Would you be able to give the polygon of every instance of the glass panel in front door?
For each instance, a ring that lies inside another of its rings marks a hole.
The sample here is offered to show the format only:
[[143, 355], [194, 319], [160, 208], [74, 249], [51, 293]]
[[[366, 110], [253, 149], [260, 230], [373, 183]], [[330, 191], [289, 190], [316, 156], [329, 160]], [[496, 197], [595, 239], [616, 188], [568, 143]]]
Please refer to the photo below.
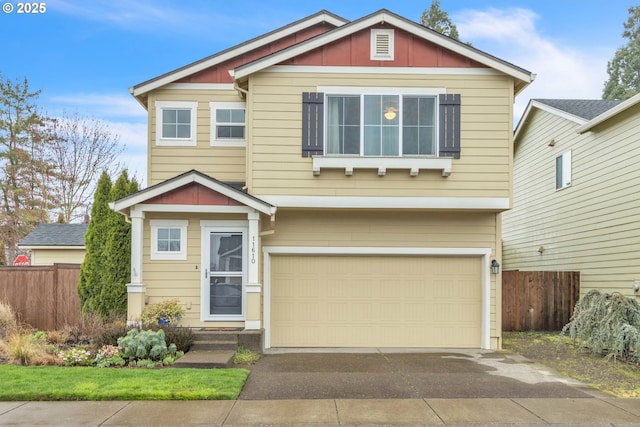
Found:
[[210, 273], [209, 277], [210, 297], [210, 315], [242, 315], [242, 308], [243, 256], [243, 233], [223, 233], [211, 232], [210, 237]]

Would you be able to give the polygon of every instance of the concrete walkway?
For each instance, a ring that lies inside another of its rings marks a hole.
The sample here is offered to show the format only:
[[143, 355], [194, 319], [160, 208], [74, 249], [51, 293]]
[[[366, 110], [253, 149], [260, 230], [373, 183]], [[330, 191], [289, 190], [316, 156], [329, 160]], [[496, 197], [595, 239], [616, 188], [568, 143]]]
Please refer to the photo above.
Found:
[[576, 425], [597, 426], [640, 425], [640, 399], [595, 398], [561, 399], [529, 398], [515, 399], [356, 399], [284, 400], [190, 401], [117, 401], [95, 402], [0, 402], [0, 425], [86, 426], [176, 426], [180, 425], [233, 426], [257, 426], [274, 425], [283, 426], [306, 425], [338, 426], [367, 425]]

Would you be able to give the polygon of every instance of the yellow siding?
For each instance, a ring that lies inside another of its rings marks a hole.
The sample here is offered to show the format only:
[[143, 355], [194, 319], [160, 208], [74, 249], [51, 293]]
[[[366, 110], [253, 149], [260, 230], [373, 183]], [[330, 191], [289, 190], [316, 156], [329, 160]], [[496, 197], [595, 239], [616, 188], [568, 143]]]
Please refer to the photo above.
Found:
[[[510, 197], [510, 158], [512, 90], [512, 79], [499, 76], [454, 76], [374, 75], [352, 75], [297, 73], [261, 73], [251, 77], [247, 104], [252, 118], [249, 165], [250, 171], [248, 183], [250, 191], [256, 195], [324, 195], [456, 197]], [[390, 170], [385, 177], [379, 177], [376, 170], [355, 170], [353, 176], [345, 177], [343, 170], [323, 170], [319, 176], [313, 176], [310, 158], [301, 158], [301, 92], [316, 91], [318, 86], [423, 87], [446, 88], [447, 93], [458, 93], [462, 96], [461, 119], [462, 159], [454, 160], [451, 177], [443, 178], [440, 171], [421, 171], [418, 177], [410, 177], [407, 170]]]
[[[640, 114], [640, 107], [633, 110], [587, 134], [579, 135], [574, 132], [578, 125], [546, 112], [534, 110], [529, 124], [520, 135], [516, 150], [514, 177], [514, 209], [503, 214], [504, 264], [505, 269], [538, 270], [572, 270], [581, 272], [581, 294], [595, 288], [610, 292], [617, 291], [627, 295], [634, 295], [631, 286], [634, 280], [640, 279], [640, 228], [637, 223], [640, 216], [640, 194], [637, 183], [640, 177], [637, 161], [640, 155], [640, 129], [637, 125]], [[572, 150], [572, 182], [569, 188], [555, 190], [555, 158], [568, 150]], [[551, 139], [555, 139], [555, 147], [547, 146]], [[538, 250], [541, 246], [545, 249], [541, 255]]]
[[[219, 180], [245, 182], [246, 156], [246, 147], [219, 147], [211, 146], [210, 102], [236, 102], [243, 101], [235, 91], [193, 90], [173, 90], [155, 90], [149, 97], [148, 185], [153, 185], [190, 170], [195, 169]], [[197, 147], [179, 147], [155, 146], [156, 132], [155, 101], [198, 101], [197, 124]]]
[[[262, 237], [262, 246], [305, 246], [404, 247], [438, 247], [491, 248], [493, 256], [496, 252], [496, 223], [498, 215], [493, 213], [467, 213], [457, 212], [435, 213], [380, 211], [376, 212], [358, 211], [341, 211], [319, 212], [303, 210], [280, 210], [277, 215], [274, 234]], [[500, 310], [501, 290], [495, 286], [496, 276], [491, 275], [490, 326], [493, 347], [498, 347], [501, 339], [501, 327], [496, 323], [499, 315], [496, 311], [496, 306]]]
[[[185, 317], [181, 321], [182, 326], [198, 327], [211, 326], [211, 322], [204, 323], [200, 321], [202, 268], [201, 263], [201, 231], [200, 220], [239, 220], [246, 219], [246, 215], [221, 215], [152, 213], [146, 215], [144, 230], [143, 257], [143, 283], [145, 284], [148, 303], [155, 303], [167, 299], [177, 298], [186, 311]], [[151, 232], [149, 223], [151, 219], [189, 220], [187, 232], [187, 260], [150, 260], [150, 238]], [[222, 322], [216, 322], [215, 326], [244, 326], [244, 323]]]
[[37, 266], [52, 265], [56, 263], [63, 263], [80, 264], [83, 262], [86, 251], [85, 249], [32, 249], [31, 254], [31, 265]]

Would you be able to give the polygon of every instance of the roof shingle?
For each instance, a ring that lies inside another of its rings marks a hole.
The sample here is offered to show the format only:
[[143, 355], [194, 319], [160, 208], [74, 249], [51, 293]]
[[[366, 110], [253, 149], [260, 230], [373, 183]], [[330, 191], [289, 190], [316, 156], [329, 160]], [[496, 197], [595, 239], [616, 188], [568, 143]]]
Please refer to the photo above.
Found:
[[84, 246], [84, 237], [87, 230], [88, 224], [63, 224], [56, 223], [52, 224], [41, 224], [24, 238], [20, 241], [19, 246]]
[[536, 101], [586, 120], [591, 120], [622, 102], [619, 100], [599, 100], [577, 99], [533, 99]]

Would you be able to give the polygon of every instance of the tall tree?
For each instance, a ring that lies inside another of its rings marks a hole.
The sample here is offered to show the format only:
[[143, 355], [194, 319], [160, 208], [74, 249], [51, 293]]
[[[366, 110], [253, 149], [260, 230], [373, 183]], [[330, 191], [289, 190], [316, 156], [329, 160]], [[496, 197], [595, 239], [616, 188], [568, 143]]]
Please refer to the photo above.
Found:
[[91, 312], [106, 317], [113, 314], [126, 314], [127, 306], [126, 284], [130, 279], [130, 224], [126, 222], [124, 216], [109, 209], [109, 203], [138, 191], [138, 182], [129, 179], [127, 171], [123, 171], [112, 186], [108, 173], [104, 172], [100, 178], [92, 207], [92, 215], [85, 238], [86, 254], [85, 259], [81, 267], [80, 280], [78, 290], [83, 312]]
[[9, 258], [13, 259], [16, 255], [18, 242], [39, 223], [48, 221], [51, 196], [48, 191], [48, 177], [51, 166], [45, 155], [48, 138], [44, 134], [43, 119], [37, 110], [36, 101], [40, 93], [39, 89], [31, 92], [27, 79], [13, 81], [0, 76], [0, 238], [6, 246]]
[[96, 184], [101, 171], [106, 171], [111, 175], [120, 168], [116, 158], [122, 151], [117, 135], [113, 134], [105, 123], [98, 120], [82, 118], [77, 115], [65, 115], [47, 121], [50, 141], [49, 147], [51, 159], [55, 167], [51, 179], [51, 188], [56, 200], [55, 209], [62, 213], [64, 222], [69, 223], [81, 219], [87, 213]]
[[459, 40], [459, 34], [456, 26], [450, 19], [447, 12], [441, 9], [440, 4], [440, 0], [432, 0], [430, 8], [423, 11], [420, 21], [422, 25], [432, 29], [442, 34], [450, 37], [456, 40]]
[[620, 48], [616, 51], [612, 60], [607, 63], [607, 71], [609, 78], [605, 83], [602, 99], [612, 100], [616, 99], [623, 100], [627, 99], [640, 92], [640, 6], [636, 6], [628, 8], [629, 16], [627, 21], [624, 25], [623, 37], [628, 40], [627, 45]]
[[91, 217], [85, 237], [86, 256], [81, 266], [78, 290], [82, 312], [96, 312], [106, 266], [105, 254], [106, 250], [106, 237], [108, 233], [107, 220], [111, 211], [108, 205], [112, 183], [108, 173], [103, 172], [98, 182], [94, 197], [91, 213]]
[[[127, 223], [124, 216], [111, 210], [107, 219], [108, 232], [106, 236], [105, 253], [106, 263], [104, 273], [104, 282], [101, 289], [98, 310], [102, 315], [117, 314], [127, 314], [127, 298], [126, 283], [130, 282], [131, 250], [131, 224]], [[111, 189], [110, 196], [111, 202], [120, 199], [138, 191], [137, 181], [129, 179], [126, 169], [121, 174]]]

